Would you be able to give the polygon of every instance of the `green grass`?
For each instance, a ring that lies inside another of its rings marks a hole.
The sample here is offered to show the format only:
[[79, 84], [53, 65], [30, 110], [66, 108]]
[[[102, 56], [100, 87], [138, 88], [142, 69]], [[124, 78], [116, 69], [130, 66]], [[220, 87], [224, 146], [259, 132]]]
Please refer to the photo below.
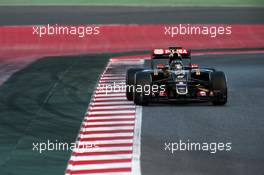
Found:
[[262, 6], [264, 5], [264, 1], [262, 0], [198, 0], [145, 0], [99, 0], [101, 1], [95, 0], [0, 0], [0, 5], [114, 5], [135, 6]]

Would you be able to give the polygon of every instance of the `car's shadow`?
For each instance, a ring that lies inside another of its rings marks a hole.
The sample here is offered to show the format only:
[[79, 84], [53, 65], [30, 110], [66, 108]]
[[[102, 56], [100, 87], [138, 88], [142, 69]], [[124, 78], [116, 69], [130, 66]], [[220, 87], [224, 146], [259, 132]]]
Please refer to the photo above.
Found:
[[182, 107], [199, 107], [204, 106], [209, 107], [207, 106], [214, 107], [224, 107], [228, 106], [228, 104], [220, 106], [216, 106], [209, 102], [153, 102], [149, 103], [146, 107], [166, 107], [173, 106], [177, 107], [175, 106]]

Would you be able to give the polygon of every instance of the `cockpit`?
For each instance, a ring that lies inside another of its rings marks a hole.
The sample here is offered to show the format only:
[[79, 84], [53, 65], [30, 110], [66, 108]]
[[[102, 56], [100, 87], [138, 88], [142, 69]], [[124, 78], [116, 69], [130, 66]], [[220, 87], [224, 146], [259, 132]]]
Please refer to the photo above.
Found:
[[182, 62], [178, 60], [175, 60], [171, 62], [170, 65], [170, 69], [176, 71], [180, 71], [184, 69], [183, 63]]

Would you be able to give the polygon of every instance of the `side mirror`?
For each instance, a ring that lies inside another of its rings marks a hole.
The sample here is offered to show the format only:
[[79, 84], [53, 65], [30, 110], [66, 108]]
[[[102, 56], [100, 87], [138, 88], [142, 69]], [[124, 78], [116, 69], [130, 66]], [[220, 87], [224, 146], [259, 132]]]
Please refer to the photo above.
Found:
[[200, 67], [199, 66], [198, 64], [190, 64], [190, 66], [192, 69], [196, 69]]
[[166, 66], [163, 64], [157, 64], [156, 68], [159, 69], [164, 69]]

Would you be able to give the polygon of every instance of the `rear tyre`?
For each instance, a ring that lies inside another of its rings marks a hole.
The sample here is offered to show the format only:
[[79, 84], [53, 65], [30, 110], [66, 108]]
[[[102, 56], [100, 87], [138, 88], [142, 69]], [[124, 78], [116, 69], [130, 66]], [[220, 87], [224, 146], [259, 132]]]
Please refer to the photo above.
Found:
[[127, 70], [126, 77], [126, 94], [127, 100], [132, 101], [133, 99], [133, 89], [134, 89], [133, 87], [135, 83], [135, 74], [140, 71], [144, 69], [138, 68], [131, 68]]
[[148, 105], [149, 101], [150, 101], [151, 91], [152, 78], [150, 73], [146, 72], [137, 72], [135, 78], [135, 85], [136, 89], [134, 93], [133, 94], [133, 99], [135, 104], [138, 105], [144, 106]]
[[211, 89], [214, 93], [214, 97], [212, 101], [213, 105], [225, 105], [227, 102], [227, 85], [226, 78], [224, 72], [220, 71], [215, 71], [210, 74], [211, 88]]

